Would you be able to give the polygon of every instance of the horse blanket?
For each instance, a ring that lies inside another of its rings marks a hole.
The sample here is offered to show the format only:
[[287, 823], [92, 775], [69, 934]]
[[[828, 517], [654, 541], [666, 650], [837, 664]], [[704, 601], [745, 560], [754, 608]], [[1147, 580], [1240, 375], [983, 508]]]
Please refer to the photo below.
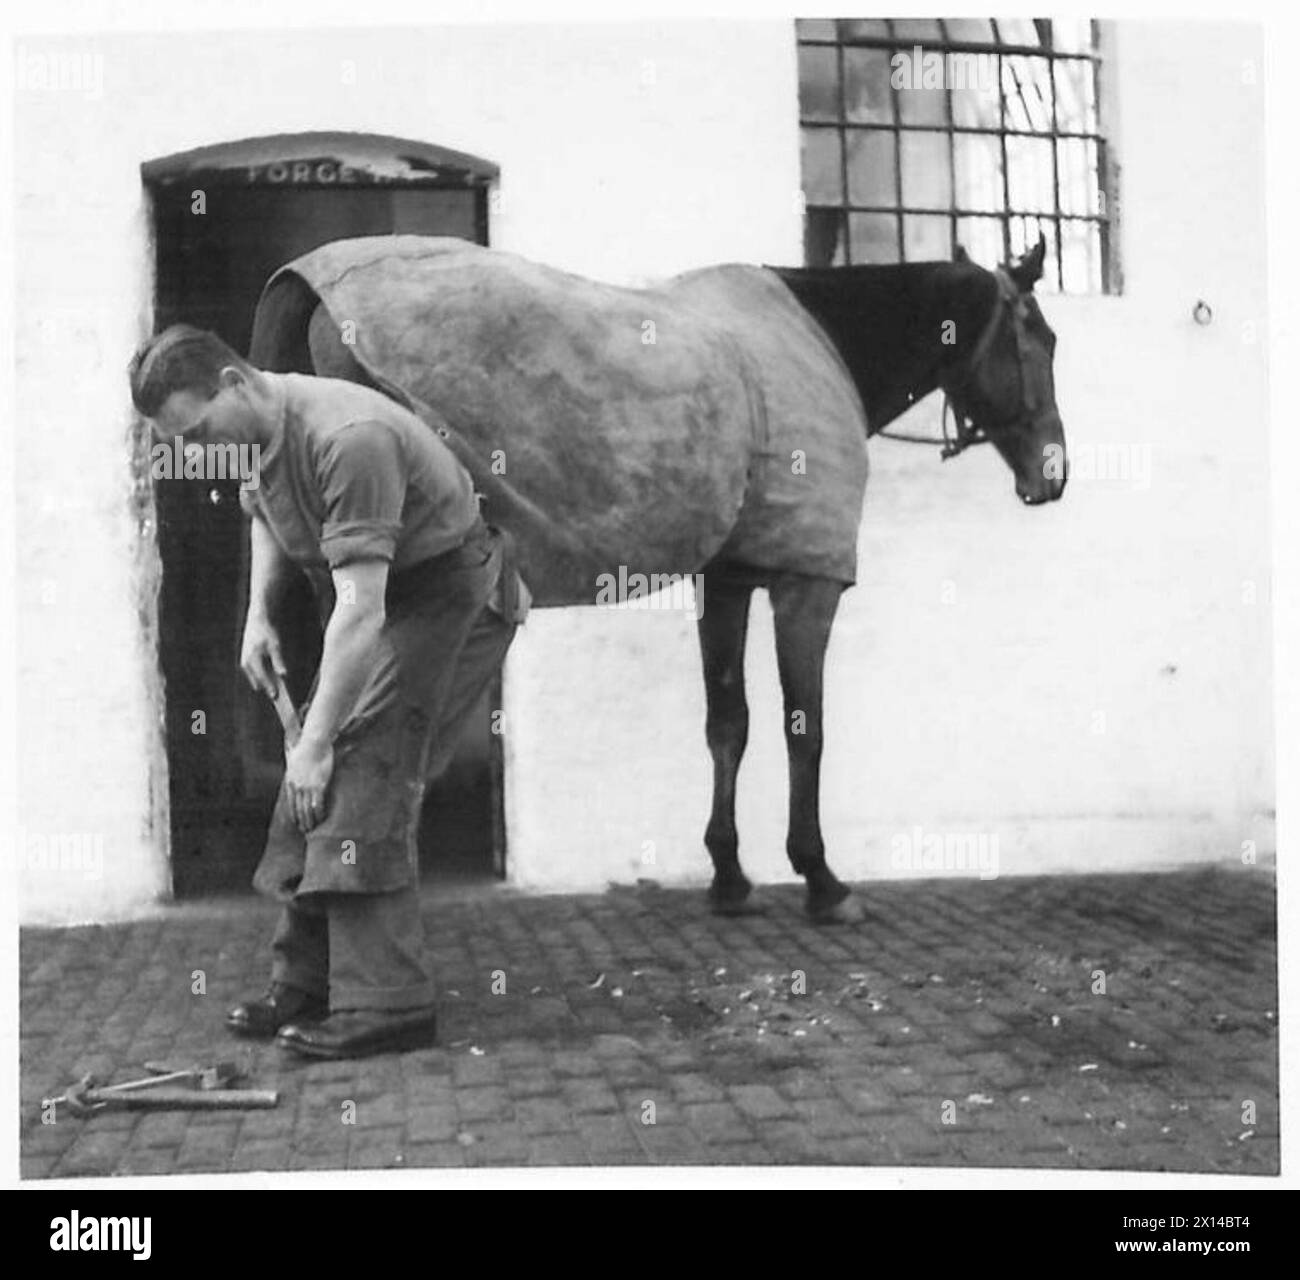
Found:
[[641, 290], [598, 283], [458, 239], [387, 235], [332, 242], [285, 265], [268, 280], [258, 306], [249, 358], [262, 369], [313, 371], [307, 340], [313, 323], [331, 323], [366, 377], [439, 431], [470, 471], [486, 502], [485, 517], [515, 534], [524, 578], [539, 605], [594, 603], [609, 575], [686, 575], [716, 560], [855, 581], [857, 530], [867, 475], [865, 417], [851, 378], [827, 336], [773, 272], [746, 264], [705, 268]]

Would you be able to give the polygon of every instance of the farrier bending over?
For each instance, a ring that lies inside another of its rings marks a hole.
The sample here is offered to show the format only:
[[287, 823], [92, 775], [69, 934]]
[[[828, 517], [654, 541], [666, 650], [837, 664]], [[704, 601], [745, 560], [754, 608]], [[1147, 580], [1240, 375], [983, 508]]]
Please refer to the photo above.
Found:
[[241, 490], [241, 504], [252, 520], [250, 596], [240, 664], [252, 684], [272, 696], [287, 674], [273, 616], [293, 570], [307, 573], [327, 621], [322, 659], [299, 742], [287, 752], [285, 774], [253, 885], [284, 905], [272, 944], [271, 981], [264, 994], [229, 1011], [228, 1026], [241, 1035], [275, 1036], [280, 1046], [308, 1056], [341, 1057], [435, 1042], [435, 989], [426, 963], [419, 910], [416, 834], [426, 781], [446, 766], [466, 718], [501, 662], [529, 605], [507, 538], [482, 524], [471, 478], [444, 443], [420, 420], [376, 391], [345, 381], [255, 370], [212, 333], [175, 325], [145, 345], [131, 366], [132, 398], [160, 435], [194, 442], [257, 445], [260, 457], [259, 486]]

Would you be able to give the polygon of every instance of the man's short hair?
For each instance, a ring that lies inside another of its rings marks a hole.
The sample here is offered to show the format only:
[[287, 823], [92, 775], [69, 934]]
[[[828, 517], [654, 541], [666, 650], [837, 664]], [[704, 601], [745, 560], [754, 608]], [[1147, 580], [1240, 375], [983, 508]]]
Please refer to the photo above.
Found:
[[222, 369], [230, 366], [252, 373], [252, 367], [215, 333], [185, 324], [174, 324], [150, 339], [138, 350], [128, 367], [132, 398], [137, 410], [147, 418], [155, 417], [170, 395], [181, 390], [211, 397], [220, 389], [219, 376]]

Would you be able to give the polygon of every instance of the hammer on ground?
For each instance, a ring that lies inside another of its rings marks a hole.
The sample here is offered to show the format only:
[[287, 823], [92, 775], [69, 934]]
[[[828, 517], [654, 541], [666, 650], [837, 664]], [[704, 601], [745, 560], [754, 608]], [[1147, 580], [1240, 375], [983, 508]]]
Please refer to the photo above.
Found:
[[70, 1087], [66, 1096], [67, 1107], [74, 1115], [87, 1116], [106, 1107], [131, 1110], [174, 1109], [203, 1110], [258, 1109], [275, 1107], [278, 1103], [278, 1093], [272, 1090], [170, 1087], [155, 1085], [128, 1090], [94, 1087], [93, 1077], [83, 1077], [82, 1081]]
[[182, 1085], [207, 1091], [223, 1088], [245, 1073], [234, 1060], [224, 1060], [207, 1067], [199, 1065], [180, 1067], [170, 1064], [146, 1062], [145, 1067], [152, 1075], [104, 1087], [95, 1073], [88, 1073], [66, 1093], [51, 1100], [54, 1105], [67, 1104], [74, 1114], [87, 1114], [106, 1105], [109, 1097], [155, 1089], [161, 1085]]

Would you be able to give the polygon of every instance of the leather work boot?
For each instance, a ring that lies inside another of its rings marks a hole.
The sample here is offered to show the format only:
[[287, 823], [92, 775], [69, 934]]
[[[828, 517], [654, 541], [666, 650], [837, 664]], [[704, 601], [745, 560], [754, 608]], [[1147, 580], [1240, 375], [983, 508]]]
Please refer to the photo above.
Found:
[[431, 1047], [437, 1043], [437, 1022], [435, 1010], [430, 1007], [412, 1010], [351, 1010], [336, 1012], [315, 1026], [296, 1022], [283, 1026], [276, 1038], [276, 1046], [308, 1057], [334, 1059], [360, 1057], [383, 1052], [392, 1052]]
[[253, 1037], [270, 1037], [291, 1020], [306, 1025], [328, 1017], [328, 1002], [326, 998], [283, 983], [272, 982], [260, 998], [243, 1003], [231, 1009], [226, 1016], [227, 1027], [236, 1034]]

